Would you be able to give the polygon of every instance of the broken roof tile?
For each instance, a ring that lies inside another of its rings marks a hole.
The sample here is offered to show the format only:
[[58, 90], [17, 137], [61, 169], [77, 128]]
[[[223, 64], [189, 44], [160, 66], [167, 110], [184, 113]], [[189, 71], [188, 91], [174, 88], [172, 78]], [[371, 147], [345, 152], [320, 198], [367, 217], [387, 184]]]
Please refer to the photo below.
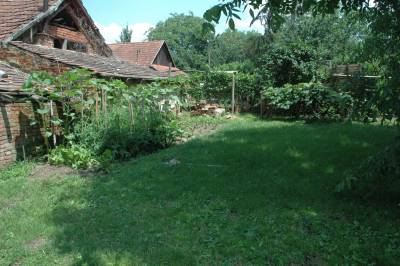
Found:
[[[28, 23], [35, 17], [39, 15], [44, 12], [43, 7], [43, 0], [0, 0], [0, 40], [6, 39], [16, 32], [22, 26]], [[59, 1], [56, 0], [49, 0], [49, 8], [54, 5]]]
[[21, 49], [48, 59], [57, 61], [74, 67], [85, 68], [94, 72], [102, 76], [109, 77], [129, 78], [138, 79], [150, 79], [163, 78], [167, 77], [168, 73], [159, 72], [149, 67], [132, 64], [113, 57], [105, 57], [101, 56], [54, 48], [50, 48], [42, 46], [23, 43], [24, 42], [11, 42], [11, 44]]

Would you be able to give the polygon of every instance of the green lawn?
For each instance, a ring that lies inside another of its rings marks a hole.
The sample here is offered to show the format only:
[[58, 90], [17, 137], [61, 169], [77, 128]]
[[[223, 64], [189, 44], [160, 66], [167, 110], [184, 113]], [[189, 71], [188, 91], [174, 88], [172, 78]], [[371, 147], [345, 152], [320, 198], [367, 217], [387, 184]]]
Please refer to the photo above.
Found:
[[[26, 176], [34, 165], [20, 164], [0, 173], [0, 265], [336, 265], [396, 265], [400, 260], [400, 207], [361, 201], [335, 194], [334, 189], [346, 171], [356, 167], [360, 161], [389, 144], [394, 138], [396, 130], [388, 127], [341, 124], [308, 125], [301, 122], [264, 121], [248, 116], [228, 123], [216, 133], [139, 159], [134, 162], [115, 165], [110, 175], [95, 177], [72, 176], [33, 181]], [[173, 159], [179, 160], [180, 164], [167, 165]]]

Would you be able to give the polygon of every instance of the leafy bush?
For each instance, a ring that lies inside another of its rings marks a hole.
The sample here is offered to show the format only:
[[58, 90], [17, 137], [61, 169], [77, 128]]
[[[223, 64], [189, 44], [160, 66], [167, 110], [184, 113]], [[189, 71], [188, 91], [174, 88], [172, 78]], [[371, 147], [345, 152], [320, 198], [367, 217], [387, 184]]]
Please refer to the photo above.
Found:
[[366, 122], [375, 121], [377, 120], [380, 114], [377, 99], [377, 85], [375, 79], [367, 79], [359, 75], [355, 76], [344, 81], [336, 85], [339, 91], [344, 92], [352, 96], [354, 101], [354, 106], [352, 115], [352, 119]]
[[[233, 78], [232, 74], [221, 72], [209, 72], [204, 74], [203, 79], [203, 85], [201, 88], [203, 92], [203, 98], [209, 101], [216, 102], [230, 106], [232, 97], [232, 88]], [[235, 94], [238, 107], [242, 110], [249, 111], [260, 102], [261, 83], [259, 78], [256, 74], [238, 73], [235, 76]]]
[[347, 176], [336, 188], [337, 192], [350, 192], [365, 199], [369, 199], [373, 198], [378, 199], [385, 199], [398, 202], [400, 201], [400, 137], [398, 137], [393, 145], [387, 148], [382, 152], [370, 157], [365, 161], [358, 168], [347, 175]]
[[[55, 77], [45, 73], [34, 73], [27, 81], [25, 88], [46, 99], [41, 105], [48, 105], [48, 101], [57, 102], [60, 107], [59, 117], [53, 117], [49, 108], [38, 109], [37, 112], [43, 121], [52, 121], [44, 125], [48, 138], [56, 134], [63, 136], [61, 146], [53, 150], [48, 157], [50, 162], [58, 165], [63, 164], [72, 166], [76, 168], [87, 168], [92, 166], [95, 157], [100, 162], [112, 159], [126, 159], [141, 153], [148, 153], [168, 146], [173, 143], [179, 133], [174, 117], [174, 112], [181, 104], [178, 96], [180, 91], [175, 88], [183, 82], [177, 81], [176, 86], [165, 86], [160, 82], [132, 87], [130, 88], [120, 80], [106, 80], [93, 77], [91, 73], [85, 70], [74, 70]], [[46, 137], [46, 144], [49, 149], [49, 141]]]
[[[153, 84], [158, 84], [162, 87], [167, 87], [176, 92], [181, 100], [182, 107], [189, 109], [194, 106], [198, 102], [202, 100], [206, 100], [210, 102], [216, 102], [230, 108], [232, 97], [232, 90], [233, 74], [227, 73], [223, 71], [218, 71], [216, 72], [212, 72], [194, 73], [189, 76], [177, 77], [165, 80], [161, 80]], [[260, 100], [261, 84], [262, 83], [259, 76], [255, 74], [243, 73], [240, 72], [235, 74], [236, 90], [236, 98], [237, 104], [240, 110], [249, 111], [259, 104]]]
[[286, 84], [295, 84], [314, 81], [319, 81], [325, 79], [325, 73], [317, 63], [318, 58], [314, 51], [311, 48], [295, 45], [288, 47], [270, 47], [258, 61], [258, 65], [259, 67], [257, 72], [261, 77], [264, 83], [276, 87], [280, 87]]
[[52, 150], [50, 152], [48, 156], [49, 161], [51, 164], [59, 166], [63, 165], [70, 166], [76, 169], [86, 169], [91, 168], [98, 165], [98, 161], [94, 157], [90, 150], [85, 147], [80, 145], [73, 144], [69, 146], [59, 146]]
[[274, 87], [270, 87], [263, 91], [263, 96], [268, 108], [269, 115], [287, 116], [297, 118], [303, 118], [309, 120], [341, 120], [346, 119], [350, 115], [352, 107], [352, 97], [347, 94], [334, 91], [320, 83], [304, 83], [302, 84], [292, 85], [288, 84], [283, 87], [278, 88]]
[[132, 124], [131, 115], [127, 109], [116, 109], [102, 117], [101, 121], [94, 120], [90, 123], [86, 124], [82, 131], [77, 132], [78, 140], [86, 146], [91, 147], [91, 149], [96, 156], [101, 156], [106, 152], [111, 151], [113, 160], [124, 160], [142, 154], [146, 154], [170, 146], [181, 133], [172, 114], [166, 114], [151, 112], [144, 114], [141, 112], [134, 112], [134, 122]]

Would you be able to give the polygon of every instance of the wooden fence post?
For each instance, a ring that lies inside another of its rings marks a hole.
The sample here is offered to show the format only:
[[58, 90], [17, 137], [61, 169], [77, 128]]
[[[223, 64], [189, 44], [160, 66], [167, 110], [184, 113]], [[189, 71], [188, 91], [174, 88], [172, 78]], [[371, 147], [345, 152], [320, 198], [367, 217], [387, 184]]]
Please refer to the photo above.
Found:
[[235, 77], [235, 73], [233, 73], [232, 88], [232, 114], [235, 114], [235, 88], [236, 84], [235, 84], [236, 82]]

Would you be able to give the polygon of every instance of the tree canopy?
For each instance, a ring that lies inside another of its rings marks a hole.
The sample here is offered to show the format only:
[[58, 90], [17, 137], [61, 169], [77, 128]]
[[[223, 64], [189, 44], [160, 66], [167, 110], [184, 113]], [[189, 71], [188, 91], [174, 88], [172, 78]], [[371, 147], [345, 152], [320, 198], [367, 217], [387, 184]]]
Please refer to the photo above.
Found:
[[196, 69], [207, 69], [207, 56], [209, 41], [211, 38], [212, 34], [205, 34], [202, 29], [202, 26], [205, 20], [190, 13], [189, 15], [181, 14], [172, 14], [166, 21], [160, 22], [148, 32], [148, 40], [165, 40], [168, 44], [178, 67], [185, 70]]
[[129, 29], [129, 27], [127, 24], [122, 30], [121, 34], [120, 35], [120, 40], [118, 40], [122, 43], [127, 43], [131, 42], [132, 38], [133, 30]]
[[[365, 46], [363, 48], [363, 52], [366, 57], [364, 60], [374, 61], [378, 63], [380, 67], [379, 69], [381, 78], [376, 96], [379, 101], [382, 101], [378, 104], [384, 107], [391, 118], [400, 118], [400, 75], [398, 75], [398, 69], [400, 69], [400, 37], [400, 1], [394, 0], [377, 0], [373, 1], [355, 0], [320, 0], [322, 1], [308, 0], [278, 1], [257, 0], [228, 0], [216, 5], [205, 12], [204, 17], [207, 22], [202, 26], [206, 30], [214, 30], [214, 24], [219, 22], [224, 14], [231, 29], [235, 29], [235, 23], [234, 19], [240, 19], [241, 12], [248, 12], [254, 21], [261, 20], [266, 29], [266, 37], [271, 37], [281, 28], [282, 24], [290, 18], [295, 18], [301, 16], [334, 14], [339, 12], [341, 14], [348, 14], [354, 11], [357, 12], [356, 18], [363, 21], [368, 27], [369, 33], [363, 37]], [[334, 36], [335, 32], [330, 32], [327, 37]], [[319, 35], [315, 40], [317, 42], [322, 40]], [[313, 31], [315, 27], [306, 27]], [[325, 45], [329, 40], [324, 40]]]

